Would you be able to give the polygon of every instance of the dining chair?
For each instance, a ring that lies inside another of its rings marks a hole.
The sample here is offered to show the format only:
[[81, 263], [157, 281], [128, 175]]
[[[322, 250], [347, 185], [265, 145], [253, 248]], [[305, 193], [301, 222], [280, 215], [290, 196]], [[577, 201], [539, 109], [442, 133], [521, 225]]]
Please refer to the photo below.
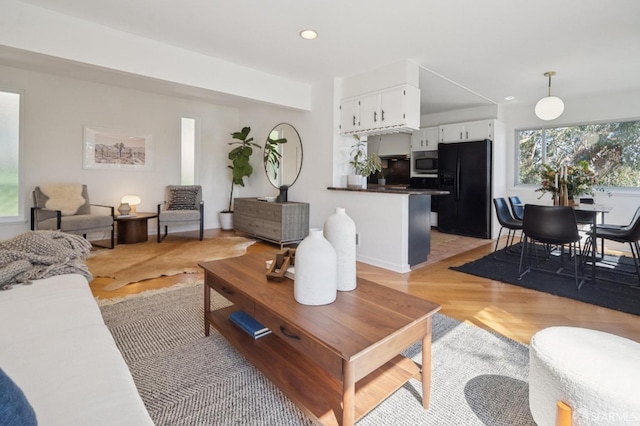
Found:
[[517, 219], [522, 221], [524, 216], [524, 205], [518, 196], [510, 196], [508, 199], [510, 204], [512, 213], [513, 213], [513, 217]]
[[[596, 225], [595, 237], [622, 243], [628, 243], [630, 247], [635, 267], [635, 274], [638, 278], [640, 286], [640, 206], [636, 211], [631, 221], [628, 225], [618, 225], [608, 224]], [[585, 251], [588, 252], [587, 247], [592, 250], [592, 244], [596, 244], [593, 240], [594, 233], [590, 231], [585, 247]]]
[[[521, 278], [531, 270], [530, 257], [529, 251], [532, 245], [536, 255], [537, 265], [539, 266], [538, 252], [536, 248], [536, 242], [542, 243], [546, 246], [560, 246], [560, 268], [554, 272], [559, 273], [564, 270], [564, 245], [573, 246], [581, 241], [573, 208], [568, 206], [544, 206], [527, 204], [524, 209], [523, 232], [523, 243], [520, 257], [519, 272]], [[576, 286], [579, 290], [583, 281], [579, 282], [578, 265], [578, 256], [574, 256], [574, 273]], [[528, 263], [526, 271], [522, 272], [523, 261], [526, 257]], [[546, 255], [550, 254], [552, 250], [547, 250]]]
[[497, 251], [501, 235], [502, 230], [506, 228], [508, 230], [507, 235], [507, 240], [505, 246], [505, 248], [513, 244], [516, 232], [517, 230], [522, 231], [523, 227], [522, 221], [513, 217], [505, 199], [503, 198], [494, 198], [493, 200], [498, 220], [501, 226], [494, 250], [494, 252]]

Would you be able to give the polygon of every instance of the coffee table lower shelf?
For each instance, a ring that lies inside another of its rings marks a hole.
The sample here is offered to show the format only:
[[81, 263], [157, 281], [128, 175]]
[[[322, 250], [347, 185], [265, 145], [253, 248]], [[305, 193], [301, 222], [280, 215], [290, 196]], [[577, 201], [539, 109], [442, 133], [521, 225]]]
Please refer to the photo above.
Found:
[[[207, 313], [206, 319], [236, 348], [306, 414], [316, 423], [326, 425], [340, 425], [342, 417], [342, 380], [326, 372], [314, 362], [293, 348], [278, 336], [271, 334], [255, 340], [237, 327], [228, 319], [230, 313], [238, 309], [235, 305]], [[397, 390], [412, 377], [420, 378], [420, 367], [409, 358], [399, 355], [356, 383], [355, 398], [355, 420], [359, 419]]]

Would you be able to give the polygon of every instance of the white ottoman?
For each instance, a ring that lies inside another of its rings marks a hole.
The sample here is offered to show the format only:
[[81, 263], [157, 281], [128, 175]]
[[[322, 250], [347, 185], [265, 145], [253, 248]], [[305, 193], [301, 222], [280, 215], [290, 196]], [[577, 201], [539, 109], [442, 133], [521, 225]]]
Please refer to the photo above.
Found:
[[556, 425], [556, 403], [561, 400], [572, 408], [573, 425], [640, 425], [640, 343], [618, 336], [594, 330], [572, 327], [550, 327], [540, 331], [532, 337], [530, 346], [529, 399], [531, 413], [538, 426]]

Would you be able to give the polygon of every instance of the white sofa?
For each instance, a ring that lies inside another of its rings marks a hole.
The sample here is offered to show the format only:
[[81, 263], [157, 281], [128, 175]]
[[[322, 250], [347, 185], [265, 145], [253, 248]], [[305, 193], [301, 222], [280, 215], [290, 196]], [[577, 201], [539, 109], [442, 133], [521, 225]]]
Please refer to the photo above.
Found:
[[80, 274], [69, 274], [33, 281], [32, 285], [15, 285], [12, 289], [0, 292], [0, 368], [20, 387], [33, 408], [40, 425], [153, 425], [126, 364], [102, 318], [101, 314], [89, 288], [87, 280]]

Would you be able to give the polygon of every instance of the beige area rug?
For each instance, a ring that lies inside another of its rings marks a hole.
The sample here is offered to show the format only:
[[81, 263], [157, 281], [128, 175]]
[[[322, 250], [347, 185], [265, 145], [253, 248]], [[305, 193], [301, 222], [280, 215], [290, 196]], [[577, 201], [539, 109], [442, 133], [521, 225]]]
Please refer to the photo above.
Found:
[[112, 278], [113, 282], [106, 286], [104, 290], [113, 291], [132, 283], [155, 278], [183, 273], [198, 273], [203, 271], [197, 263], [239, 256], [244, 254], [247, 248], [256, 241], [242, 237], [226, 237], [206, 238], [202, 241], [192, 238], [170, 236], [160, 243], [152, 241], [140, 244], [118, 245], [112, 250], [108, 249], [101, 249], [92, 253], [86, 262], [94, 278]]

